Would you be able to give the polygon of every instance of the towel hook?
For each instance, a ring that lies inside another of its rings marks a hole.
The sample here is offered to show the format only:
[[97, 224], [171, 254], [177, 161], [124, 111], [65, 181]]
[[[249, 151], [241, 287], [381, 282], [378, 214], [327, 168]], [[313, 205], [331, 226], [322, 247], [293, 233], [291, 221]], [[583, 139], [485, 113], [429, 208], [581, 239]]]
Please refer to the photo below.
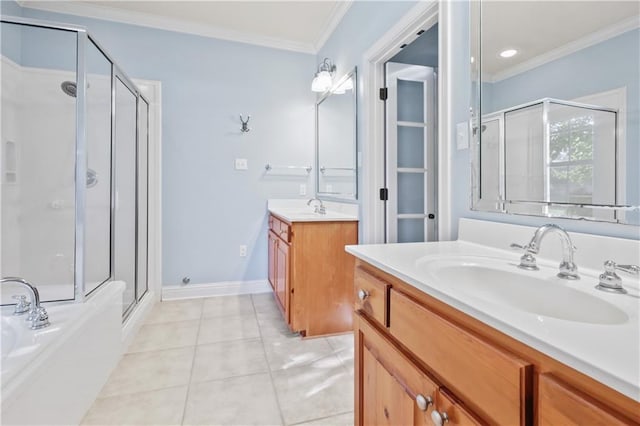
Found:
[[245, 133], [250, 131], [251, 130], [248, 126], [249, 121], [251, 116], [249, 115], [248, 115], [246, 120], [243, 119], [242, 115], [240, 115], [240, 119], [242, 124], [241, 131], [241, 132]]

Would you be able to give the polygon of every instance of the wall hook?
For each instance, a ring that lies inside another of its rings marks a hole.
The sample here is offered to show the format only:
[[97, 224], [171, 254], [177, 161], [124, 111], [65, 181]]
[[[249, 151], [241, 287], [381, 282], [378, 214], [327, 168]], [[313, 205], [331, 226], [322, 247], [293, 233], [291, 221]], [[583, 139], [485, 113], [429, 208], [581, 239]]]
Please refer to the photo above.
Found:
[[240, 114], [240, 119], [242, 124], [241, 131], [241, 132], [245, 133], [250, 131], [251, 130], [248, 126], [249, 121], [251, 116], [249, 115], [248, 115], [246, 120], [243, 120], [242, 114], [241, 116]]

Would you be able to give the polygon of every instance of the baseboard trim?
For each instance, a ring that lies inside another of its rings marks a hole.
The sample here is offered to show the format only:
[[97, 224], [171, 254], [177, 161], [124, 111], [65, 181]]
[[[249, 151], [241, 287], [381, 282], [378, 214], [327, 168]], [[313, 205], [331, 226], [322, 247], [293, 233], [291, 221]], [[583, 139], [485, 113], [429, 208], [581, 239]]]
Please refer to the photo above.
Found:
[[267, 293], [272, 291], [271, 287], [267, 280], [254, 280], [252, 281], [232, 281], [212, 283], [195, 284], [191, 284], [176, 286], [162, 286], [162, 301], [205, 297], [224, 296], [248, 294], [263, 293]]

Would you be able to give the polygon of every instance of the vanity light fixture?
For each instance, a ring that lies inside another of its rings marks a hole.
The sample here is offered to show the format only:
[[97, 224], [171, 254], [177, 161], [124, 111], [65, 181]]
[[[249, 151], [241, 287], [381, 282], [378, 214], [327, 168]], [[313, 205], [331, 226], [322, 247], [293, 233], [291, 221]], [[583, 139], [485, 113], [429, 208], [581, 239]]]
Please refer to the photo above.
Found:
[[336, 67], [329, 58], [325, 58], [318, 68], [318, 72], [316, 73], [314, 78], [312, 82], [312, 91], [317, 92], [324, 92], [330, 89], [333, 83], [332, 78], [336, 71]]
[[515, 49], [507, 49], [499, 53], [499, 55], [503, 58], [509, 58], [514, 56], [519, 52]]

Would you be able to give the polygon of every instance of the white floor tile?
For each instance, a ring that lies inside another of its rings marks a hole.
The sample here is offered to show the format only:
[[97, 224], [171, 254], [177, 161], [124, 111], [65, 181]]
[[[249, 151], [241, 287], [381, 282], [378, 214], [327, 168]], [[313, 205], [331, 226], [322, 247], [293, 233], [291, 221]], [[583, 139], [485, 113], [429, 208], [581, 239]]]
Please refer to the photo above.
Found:
[[196, 345], [198, 330], [200, 324], [200, 320], [191, 320], [189, 321], [182, 321], [151, 324], [145, 324], [141, 327], [132, 343], [126, 351], [130, 353], [176, 348]]
[[204, 299], [203, 308], [203, 318], [209, 318], [227, 316], [241, 316], [254, 313], [253, 303], [250, 295], [242, 295], [236, 296], [213, 297]]
[[287, 339], [280, 339], [270, 340], [264, 339], [265, 350], [268, 362], [271, 370], [289, 369], [306, 365], [332, 353], [332, 348], [324, 338], [306, 339], [302, 339], [298, 337]]
[[228, 317], [202, 318], [197, 344], [205, 344], [225, 341], [245, 339], [259, 338], [260, 334], [255, 316], [253, 313], [244, 316]]
[[336, 416], [332, 416], [320, 419], [302, 423], [297, 424], [296, 426], [354, 426], [354, 412], [349, 413], [341, 414]]
[[260, 339], [255, 339], [251, 340], [236, 340], [204, 345], [199, 345], [196, 349], [196, 353], [193, 370], [192, 378], [192, 382], [200, 382], [245, 375], [268, 372], [269, 368], [264, 353], [264, 349]]
[[305, 366], [289, 369], [280, 370], [272, 372], [275, 387], [285, 423], [288, 425], [335, 415], [353, 410], [353, 380], [343, 367], [339, 359], [333, 354]]
[[188, 386], [180, 386], [147, 392], [97, 399], [82, 421], [82, 425], [177, 425], [181, 423], [187, 394]]
[[195, 346], [175, 349], [125, 354], [111, 375], [107, 383], [102, 390], [100, 397], [128, 394], [160, 389], [174, 386], [187, 385], [189, 382]]
[[160, 323], [176, 321], [182, 321], [198, 319], [200, 318], [202, 313], [203, 299], [186, 299], [188, 300], [183, 300], [160, 302], [156, 304], [147, 318], [146, 323]]
[[187, 402], [184, 421], [185, 425], [281, 425], [281, 418], [269, 375], [265, 374], [260, 374], [200, 383], [195, 383], [191, 385]]

